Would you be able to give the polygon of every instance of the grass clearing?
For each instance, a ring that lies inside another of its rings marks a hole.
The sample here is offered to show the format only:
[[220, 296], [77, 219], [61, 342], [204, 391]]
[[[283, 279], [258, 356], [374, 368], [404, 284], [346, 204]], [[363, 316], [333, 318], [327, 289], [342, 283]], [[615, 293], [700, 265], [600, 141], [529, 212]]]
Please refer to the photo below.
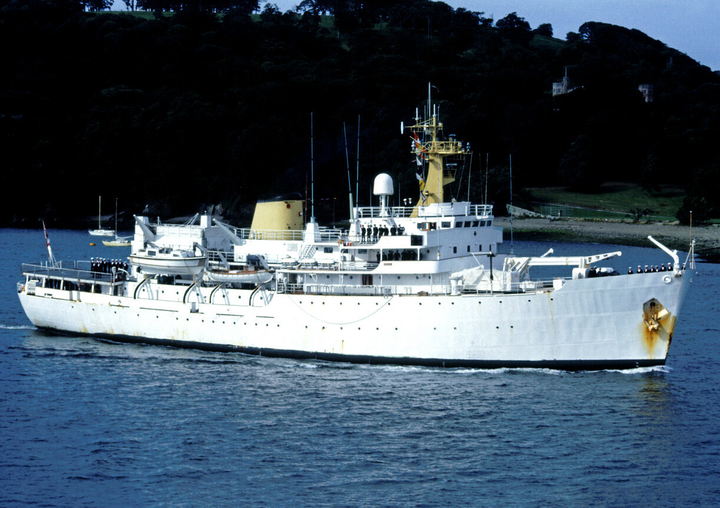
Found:
[[[685, 194], [683, 190], [677, 187], [669, 186], [661, 186], [658, 191], [648, 192], [636, 184], [624, 183], [607, 183], [600, 186], [597, 193], [582, 193], [572, 192], [564, 187], [527, 188], [533, 210], [549, 209], [540, 204], [561, 205], [565, 206], [563, 214], [577, 217], [598, 218], [632, 218], [640, 212], [647, 211], [646, 217], [657, 220], [674, 221], [676, 213], [682, 205]], [[570, 206], [577, 209], [569, 210]]]

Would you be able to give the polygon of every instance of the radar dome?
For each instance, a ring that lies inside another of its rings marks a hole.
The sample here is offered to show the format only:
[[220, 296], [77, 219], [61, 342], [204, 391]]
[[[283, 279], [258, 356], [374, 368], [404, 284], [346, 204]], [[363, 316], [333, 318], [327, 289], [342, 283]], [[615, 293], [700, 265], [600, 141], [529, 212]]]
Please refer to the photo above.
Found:
[[386, 195], [393, 195], [394, 191], [393, 186], [393, 181], [390, 175], [384, 173], [377, 175], [374, 181], [374, 185], [373, 194], [381, 196]]

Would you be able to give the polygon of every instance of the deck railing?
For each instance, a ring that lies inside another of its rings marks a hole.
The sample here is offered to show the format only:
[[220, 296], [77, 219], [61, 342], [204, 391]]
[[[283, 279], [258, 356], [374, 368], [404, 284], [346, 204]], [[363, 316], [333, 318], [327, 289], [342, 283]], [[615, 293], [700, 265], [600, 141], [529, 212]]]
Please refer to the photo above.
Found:
[[478, 285], [466, 285], [460, 286], [454, 291], [453, 285], [437, 284], [429, 286], [395, 285], [361, 285], [289, 284], [281, 282], [277, 284], [277, 292], [288, 294], [339, 295], [374, 296], [400, 296], [404, 295], [437, 296], [455, 294], [459, 295], [484, 294], [534, 294], [538, 292], [548, 292], [561, 288], [568, 278], [558, 278], [551, 280], [545, 280], [514, 282], [506, 284], [496, 283], [492, 285], [485, 283]]
[[36, 277], [59, 279], [71, 281], [94, 282], [103, 282], [110, 283], [118, 281], [118, 276], [111, 273], [92, 271], [91, 266], [89, 261], [60, 261], [56, 265], [40, 264], [22, 264], [22, 273], [27, 276]]
[[[384, 209], [389, 216], [395, 218], [406, 218], [410, 217], [414, 214], [418, 217], [442, 217], [465, 216], [474, 216], [484, 218], [489, 218], [492, 213], [492, 205], [472, 205], [465, 202], [457, 203], [447, 203], [435, 204], [428, 206], [405, 206], [391, 207]], [[370, 206], [372, 207], [358, 207], [355, 209], [357, 218], [377, 218], [381, 217], [381, 207]]]

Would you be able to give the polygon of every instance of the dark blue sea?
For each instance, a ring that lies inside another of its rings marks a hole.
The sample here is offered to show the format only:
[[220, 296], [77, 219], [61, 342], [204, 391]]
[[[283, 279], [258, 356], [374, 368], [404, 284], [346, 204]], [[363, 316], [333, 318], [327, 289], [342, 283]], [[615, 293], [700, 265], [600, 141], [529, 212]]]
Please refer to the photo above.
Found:
[[[485, 506], [541, 507], [546, 506], [720, 506], [720, 265], [701, 263], [678, 325], [667, 364], [664, 368], [574, 373], [530, 369], [484, 370], [357, 365], [269, 358], [107, 342], [83, 336], [58, 336], [37, 331], [26, 319], [15, 295], [21, 262], [37, 262], [47, 258], [42, 230], [0, 230], [0, 443], [0, 506], [66, 507], [104, 506], [386, 506], [390, 507]], [[541, 254], [552, 246], [557, 254], [599, 253], [622, 249], [624, 255], [608, 263], [623, 271], [632, 266], [670, 261], [660, 250], [588, 244], [514, 242], [515, 253]], [[92, 240], [86, 232], [50, 230], [50, 238], [57, 259], [128, 256], [127, 250], [88, 245]]]

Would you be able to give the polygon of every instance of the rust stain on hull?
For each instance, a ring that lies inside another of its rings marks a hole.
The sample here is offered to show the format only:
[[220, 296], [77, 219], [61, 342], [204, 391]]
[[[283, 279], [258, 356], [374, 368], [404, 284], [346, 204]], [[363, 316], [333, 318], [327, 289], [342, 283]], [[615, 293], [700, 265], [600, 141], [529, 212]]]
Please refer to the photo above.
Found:
[[653, 298], [643, 304], [643, 318], [641, 326], [641, 334], [646, 346], [650, 360], [656, 357], [655, 352], [659, 341], [665, 342], [664, 355], [667, 356], [676, 323], [676, 317], [671, 314], [657, 299]]

